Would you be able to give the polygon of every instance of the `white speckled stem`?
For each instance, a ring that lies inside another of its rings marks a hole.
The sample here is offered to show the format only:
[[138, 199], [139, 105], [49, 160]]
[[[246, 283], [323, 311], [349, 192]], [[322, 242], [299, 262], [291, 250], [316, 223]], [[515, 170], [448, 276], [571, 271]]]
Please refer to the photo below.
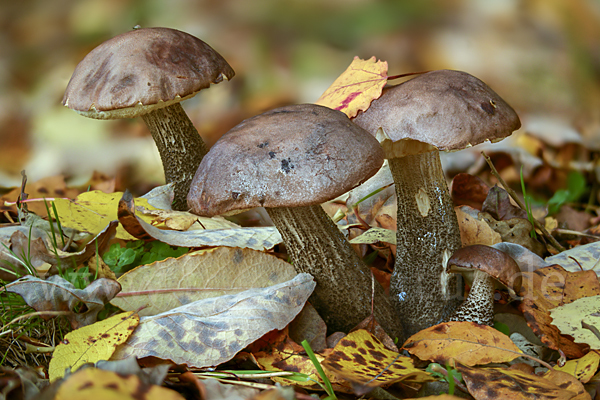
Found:
[[[329, 217], [320, 205], [289, 208], [267, 208], [268, 213], [281, 234], [296, 271], [310, 273], [315, 279], [317, 285], [310, 299], [313, 305], [324, 319], [330, 332], [340, 330], [347, 332], [371, 314], [372, 282], [370, 269], [365, 265], [333, 221]], [[401, 323], [390, 300], [379, 283], [375, 281], [374, 308], [374, 317], [391, 337], [403, 338]]]
[[188, 210], [186, 199], [191, 182], [202, 159], [207, 152], [206, 145], [179, 102], [166, 107], [158, 109], [142, 116], [152, 135], [159, 151], [165, 173], [166, 183], [174, 182], [174, 198], [172, 206], [174, 210]]
[[493, 326], [494, 312], [494, 279], [484, 272], [480, 271], [475, 271], [473, 283], [467, 298], [464, 302], [449, 319], [451, 321], [467, 321], [474, 322], [478, 324]]
[[405, 334], [409, 336], [448, 318], [460, 304], [461, 295], [455, 274], [446, 275], [444, 262], [461, 246], [460, 233], [456, 216], [441, 165], [438, 151], [433, 151], [421, 154], [389, 159], [389, 164], [394, 180], [398, 202], [397, 219], [397, 248], [395, 266], [390, 285], [390, 293], [401, 318]]

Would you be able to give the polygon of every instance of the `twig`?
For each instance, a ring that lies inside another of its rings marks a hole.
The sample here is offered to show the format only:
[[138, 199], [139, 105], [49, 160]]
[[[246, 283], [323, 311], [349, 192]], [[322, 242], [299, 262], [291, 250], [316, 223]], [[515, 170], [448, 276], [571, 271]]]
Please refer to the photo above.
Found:
[[[490, 167], [492, 173], [498, 180], [507, 192], [513, 199], [521, 209], [526, 210], [525, 206], [518, 197], [516, 193], [511, 189], [501, 177], [498, 172], [495, 168], [490, 158], [486, 153], [482, 151], [481, 153]], [[554, 248], [560, 252], [567, 250], [563, 246], [558, 243], [554, 237], [547, 231], [543, 225], [539, 223], [540, 222], [533, 218], [533, 223], [534, 227], [540, 230], [546, 239]]]
[[582, 328], [590, 330], [599, 340], [600, 338], [600, 331], [595, 326], [588, 324], [582, 320], [581, 322]]

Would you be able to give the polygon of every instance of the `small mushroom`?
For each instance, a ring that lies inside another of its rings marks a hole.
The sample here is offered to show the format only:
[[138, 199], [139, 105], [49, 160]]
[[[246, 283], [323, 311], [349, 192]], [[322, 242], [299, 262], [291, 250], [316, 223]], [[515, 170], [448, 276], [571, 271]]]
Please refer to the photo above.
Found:
[[62, 102], [66, 106], [87, 117], [98, 119], [113, 119], [142, 117], [150, 130], [160, 153], [167, 183], [174, 182], [174, 194], [173, 209], [185, 211], [187, 194], [191, 180], [207, 149], [202, 139], [179, 103], [196, 95], [199, 91], [225, 79], [230, 80], [234, 75], [234, 71], [224, 59], [206, 43], [191, 35], [174, 29], [164, 28], [145, 28], [130, 31], [117, 36], [101, 44], [90, 52], [77, 66], [66, 89]]
[[[204, 158], [193, 180], [188, 198], [188, 205], [194, 213], [204, 216], [211, 216], [263, 206], [280, 232], [296, 270], [312, 274], [317, 284], [310, 301], [326, 322], [330, 331], [341, 330], [347, 332], [371, 313], [372, 283], [370, 271], [320, 205], [346, 192], [375, 174], [384, 161], [382, 149], [374, 137], [353, 123], [341, 112], [317, 105], [305, 104], [278, 108], [243, 121], [220, 138]], [[391, 336], [402, 337], [401, 326], [391, 302], [380, 285], [375, 283], [374, 314], [376, 319]]]
[[373, 101], [369, 108], [355, 118], [354, 122], [378, 137], [386, 154], [395, 185], [398, 202], [397, 217], [397, 246], [395, 266], [390, 285], [390, 291], [399, 313], [406, 335], [411, 335], [449, 317], [458, 305], [453, 296], [458, 290], [458, 281], [444, 274], [445, 262], [461, 245], [458, 223], [441, 164], [438, 150], [451, 151], [458, 150], [487, 141], [497, 141], [509, 135], [520, 126], [519, 118], [511, 107], [482, 81], [464, 72], [443, 70], [427, 73], [385, 90], [380, 98]]
[[451, 273], [462, 273], [466, 281], [471, 283], [471, 289], [467, 298], [449, 319], [451, 321], [469, 321], [484, 325], [493, 326], [494, 310], [494, 290], [507, 288], [514, 298], [522, 285], [522, 276], [518, 264], [507, 254], [490, 246], [480, 245], [471, 245], [457, 250], [448, 261], [446, 272]]

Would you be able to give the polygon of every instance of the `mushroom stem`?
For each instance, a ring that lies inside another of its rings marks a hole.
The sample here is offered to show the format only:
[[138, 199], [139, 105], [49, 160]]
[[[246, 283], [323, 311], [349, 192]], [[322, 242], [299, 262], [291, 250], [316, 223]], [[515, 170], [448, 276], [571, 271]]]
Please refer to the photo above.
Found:
[[202, 159], [207, 152], [206, 145], [179, 102], [167, 107], [156, 109], [142, 116], [150, 131], [160, 153], [167, 183], [174, 182], [174, 199], [172, 205], [172, 209], [183, 211], [188, 209], [186, 199], [191, 182]]
[[459, 226], [440, 162], [439, 153], [437, 150], [424, 153], [389, 159], [390, 168], [395, 184], [398, 204], [397, 213], [397, 246], [395, 266], [390, 285], [390, 293], [397, 308], [407, 337], [448, 318], [459, 305], [459, 286], [456, 276], [445, 273], [445, 262], [461, 245]]
[[483, 325], [493, 326], [494, 308], [494, 279], [488, 273], [480, 271], [475, 271], [472, 286], [467, 298], [463, 303], [449, 319], [449, 321], [468, 321]]
[[[325, 321], [330, 331], [340, 330], [347, 332], [371, 314], [372, 290], [372, 275], [370, 270], [356, 253], [337, 226], [319, 205], [284, 208], [266, 208], [269, 215], [280, 232], [297, 272], [312, 273], [317, 285], [311, 297], [311, 302]], [[390, 298], [385, 294], [383, 289], [376, 281], [374, 297], [374, 317], [391, 337], [403, 338], [401, 323], [396, 314]]]

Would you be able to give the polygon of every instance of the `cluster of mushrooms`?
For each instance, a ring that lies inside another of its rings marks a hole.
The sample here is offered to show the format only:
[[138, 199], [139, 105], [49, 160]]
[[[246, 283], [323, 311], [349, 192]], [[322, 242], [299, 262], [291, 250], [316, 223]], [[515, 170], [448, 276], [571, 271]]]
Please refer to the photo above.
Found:
[[[430, 72], [385, 90], [382, 96], [351, 121], [343, 112], [312, 104], [291, 105], [272, 110], [243, 121], [221, 137], [209, 151], [179, 103], [215, 83], [231, 79], [235, 73], [223, 57], [200, 39], [178, 30], [163, 28], [136, 29], [112, 38], [91, 51], [77, 67], [66, 89], [63, 104], [89, 118], [106, 119], [143, 117], [159, 149], [167, 182], [174, 185], [173, 209], [190, 211], [202, 216], [224, 215], [263, 206], [280, 232], [296, 271], [313, 274], [317, 286], [310, 300], [332, 331], [347, 331], [372, 314], [391, 337], [405, 338], [436, 323], [449, 320], [467, 320], [490, 325], [493, 317], [493, 279], [511, 278], [518, 275], [518, 267], [510, 257], [492, 248], [480, 245], [474, 253], [472, 249], [462, 248], [458, 224], [440, 162], [438, 150], [453, 151], [488, 141], [499, 141], [521, 126], [515, 111], [480, 80], [464, 72], [444, 70]], [[396, 262], [388, 296], [372, 276], [371, 272], [320, 205], [343, 194], [367, 180], [378, 171], [387, 157], [398, 197]], [[461, 307], [462, 287], [454, 272], [476, 271], [470, 296]], [[501, 272], [491, 272], [486, 266], [496, 256]]]

